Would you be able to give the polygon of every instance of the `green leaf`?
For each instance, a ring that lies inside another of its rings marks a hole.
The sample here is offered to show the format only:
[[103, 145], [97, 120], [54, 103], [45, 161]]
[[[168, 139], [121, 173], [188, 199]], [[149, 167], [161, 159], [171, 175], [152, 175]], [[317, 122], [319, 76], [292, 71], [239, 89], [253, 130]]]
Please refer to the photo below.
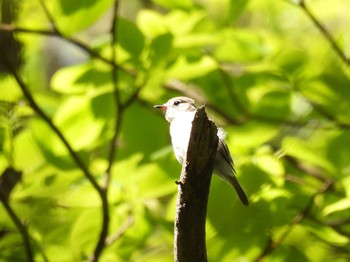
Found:
[[323, 211], [323, 214], [326, 216], [333, 213], [341, 211], [348, 210], [350, 209], [350, 198], [345, 198], [340, 200], [325, 207]]
[[218, 23], [223, 24], [229, 24], [233, 21], [238, 18], [238, 17], [242, 12], [245, 8], [245, 6], [250, 2], [247, 0], [206, 0], [208, 1], [203, 1], [203, 4], [207, 11], [213, 19], [215, 19]]
[[118, 42], [124, 50], [125, 50], [135, 58], [139, 58], [140, 55], [143, 49], [145, 44], [145, 40], [143, 35], [139, 28], [133, 23], [125, 19], [119, 17], [118, 21], [117, 36]]
[[198, 59], [191, 60], [183, 56], [180, 56], [177, 60], [175, 64], [167, 71], [167, 77], [170, 78], [174, 78], [182, 80], [187, 80], [200, 77], [205, 75], [214, 70], [217, 69], [218, 66], [215, 60], [208, 56], [204, 56]]
[[150, 46], [150, 54], [151, 60], [153, 64], [156, 64], [162, 61], [166, 61], [168, 55], [169, 55], [172, 48], [173, 39], [173, 35], [169, 33], [165, 33], [154, 38], [151, 43]]
[[[265, 154], [261, 155], [258, 155], [256, 160], [259, 167], [267, 173], [269, 173], [273, 175], [277, 178], [280, 178], [277, 180], [281, 183], [284, 183], [284, 177], [282, 177], [285, 173], [284, 167], [281, 161], [275, 157], [271, 155]], [[283, 181], [280, 181], [281, 178], [283, 180]]]
[[1, 90], [1, 101], [11, 102], [15, 102], [18, 99], [22, 97], [22, 93], [18, 85], [16, 85], [15, 81], [8, 76], [3, 74], [0, 74], [0, 86], [2, 87]]
[[254, 109], [255, 114], [260, 116], [263, 115], [267, 115], [273, 118], [280, 119], [286, 119], [290, 115], [291, 111], [291, 93], [285, 90], [269, 90], [266, 88], [264, 88], [265, 93], [261, 95]]
[[95, 244], [92, 240], [92, 235], [94, 240], [97, 238], [99, 233], [101, 221], [101, 213], [99, 208], [93, 208], [91, 209], [82, 209], [79, 218], [75, 220], [72, 224], [71, 232], [69, 236], [71, 251], [76, 260], [80, 260], [82, 255], [82, 254], [90, 252], [93, 248]]
[[14, 141], [14, 155], [13, 155], [16, 168], [20, 170], [33, 169], [42, 163], [44, 157], [37, 146], [35, 142], [35, 138], [31, 130], [27, 129], [19, 134]]
[[95, 88], [101, 88], [110, 84], [109, 79], [111, 75], [109, 71], [96, 68], [96, 66], [92, 63], [86, 63], [62, 68], [56, 72], [51, 80], [51, 85], [54, 90], [60, 93], [65, 94], [80, 94], [84, 92], [90, 91]]
[[165, 22], [164, 16], [154, 11], [145, 9], [145, 10], [140, 11], [137, 18], [137, 24], [145, 36], [152, 38], [169, 32]]
[[[235, 148], [235, 152], [239, 153], [240, 152], [245, 152], [251, 148], [257, 147], [263, 144], [271, 139], [276, 136], [280, 132], [273, 126], [265, 123], [257, 122], [250, 122], [242, 126], [239, 126], [231, 128], [227, 128], [228, 134], [228, 140], [232, 144], [231, 148]], [[232, 133], [232, 135], [229, 134]]]
[[170, 1], [166, 0], [152, 0], [157, 4], [158, 4], [167, 8], [174, 9], [176, 8], [187, 9], [191, 8], [194, 4], [193, 1], [189, 0], [174, 0]]
[[[327, 157], [339, 170], [345, 176], [349, 175], [349, 165], [350, 153], [349, 149], [350, 141], [350, 131], [348, 130], [341, 130], [343, 131], [335, 133], [333, 139], [329, 141], [329, 145], [327, 148]], [[333, 153], [336, 152], [336, 154]]]
[[291, 137], [286, 137], [285, 139], [284, 137], [282, 144], [282, 148], [285, 152], [287, 154], [295, 157], [302, 160], [304, 162], [318, 166], [325, 169], [326, 170], [332, 174], [336, 173], [331, 163], [321, 155], [319, 151], [315, 151], [313, 147], [305, 141], [300, 140], [302, 139]]
[[306, 224], [307, 229], [314, 234], [318, 236], [322, 240], [332, 244], [335, 245], [343, 246], [348, 244], [349, 243], [349, 239], [347, 237], [340, 234], [330, 227], [328, 227], [308, 221]]
[[303, 66], [305, 66], [305, 61], [307, 58], [305, 52], [301, 50], [291, 47], [290, 48], [286, 47], [286, 48], [281, 50], [277, 55], [275, 63], [287, 74], [290, 75], [301, 72], [304, 70]]
[[48, 2], [49, 11], [51, 12], [59, 30], [66, 35], [70, 35], [81, 30], [86, 28], [94, 23], [110, 8], [114, 1], [110, 0], [97, 1], [93, 0], [82, 0], [78, 1], [62, 0], [52, 0]]
[[[100, 136], [108, 119], [100, 117], [98, 117], [103, 115], [104, 108], [93, 106], [94, 102], [97, 99], [102, 98], [97, 104], [104, 104], [106, 108], [113, 108], [113, 98], [109, 95], [102, 96], [97, 96], [89, 98], [88, 96], [83, 96], [71, 97], [64, 102], [58, 110], [54, 118], [54, 121], [70, 143], [76, 150], [91, 148], [103, 142], [105, 138], [102, 141]], [[97, 110], [95, 113], [94, 109]]]
[[196, 28], [200, 25], [200, 23], [206, 19], [206, 13], [201, 10], [192, 10], [191, 12], [187, 12], [180, 10], [174, 10], [165, 16], [165, 20], [167, 26], [173, 35], [178, 36], [182, 36], [187, 35], [194, 32]]
[[159, 198], [176, 192], [177, 189], [173, 179], [157, 164], [151, 164], [142, 166], [137, 170], [138, 178], [137, 180], [139, 193], [140, 197], [145, 198]]
[[39, 120], [31, 121], [30, 127], [32, 131], [35, 138], [36, 143], [40, 149], [44, 157], [45, 155], [45, 161], [50, 164], [60, 168], [61, 169], [68, 169], [75, 168], [75, 165], [69, 155], [67, 155], [67, 150], [57, 136], [47, 124]]
[[251, 32], [247, 30], [234, 30], [230, 29], [224, 31], [220, 34], [221, 42], [216, 49], [214, 55], [220, 60], [231, 62], [248, 62], [259, 61], [266, 55], [268, 48], [264, 42], [264, 39], [260, 35], [255, 32]]

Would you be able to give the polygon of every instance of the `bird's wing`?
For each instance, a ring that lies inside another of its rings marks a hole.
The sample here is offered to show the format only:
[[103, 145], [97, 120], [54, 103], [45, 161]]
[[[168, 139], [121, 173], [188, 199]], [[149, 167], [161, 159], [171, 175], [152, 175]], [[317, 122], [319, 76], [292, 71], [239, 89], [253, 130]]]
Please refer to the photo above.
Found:
[[229, 149], [226, 143], [223, 139], [219, 138], [218, 146], [218, 150], [222, 157], [229, 163], [233, 170], [234, 170], [233, 161], [231, 157]]

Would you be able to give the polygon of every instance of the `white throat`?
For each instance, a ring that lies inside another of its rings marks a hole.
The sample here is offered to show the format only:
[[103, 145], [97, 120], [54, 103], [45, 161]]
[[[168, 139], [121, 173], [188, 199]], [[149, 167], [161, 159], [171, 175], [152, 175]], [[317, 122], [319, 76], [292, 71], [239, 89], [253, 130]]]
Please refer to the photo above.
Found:
[[187, 149], [191, 132], [192, 127], [192, 123], [196, 111], [189, 111], [185, 112], [177, 112], [176, 117], [171, 121], [170, 126], [170, 131], [172, 142], [174, 152], [176, 157], [180, 164], [182, 164], [186, 153], [187, 153]]

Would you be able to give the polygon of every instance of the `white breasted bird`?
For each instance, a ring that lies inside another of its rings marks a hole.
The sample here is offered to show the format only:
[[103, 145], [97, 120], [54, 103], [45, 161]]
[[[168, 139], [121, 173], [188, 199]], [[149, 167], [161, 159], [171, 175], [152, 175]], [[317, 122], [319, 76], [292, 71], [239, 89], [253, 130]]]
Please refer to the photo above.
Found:
[[[165, 118], [170, 124], [170, 134], [175, 155], [180, 164], [182, 165], [185, 154], [186, 154], [192, 127], [192, 122], [197, 109], [193, 99], [186, 97], [176, 97], [171, 99], [162, 105], [155, 105], [154, 107], [162, 110], [165, 114]], [[225, 133], [222, 128], [218, 128], [218, 139], [219, 137], [217, 152], [215, 161], [214, 172], [225, 181], [234, 187], [241, 201], [244, 205], [248, 205], [249, 203], [246, 195], [235, 176], [235, 172], [232, 159], [228, 148], [224, 140], [225, 136]]]

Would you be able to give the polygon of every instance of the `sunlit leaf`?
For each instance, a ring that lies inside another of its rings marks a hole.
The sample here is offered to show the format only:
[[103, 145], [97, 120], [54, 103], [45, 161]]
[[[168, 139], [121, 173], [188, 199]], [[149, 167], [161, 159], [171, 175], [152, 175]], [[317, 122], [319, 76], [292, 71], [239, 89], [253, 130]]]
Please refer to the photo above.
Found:
[[157, 36], [168, 32], [169, 31], [165, 23], [164, 17], [160, 14], [151, 10], [146, 9], [141, 11], [138, 15], [137, 20], [137, 24], [143, 33], [147, 36], [152, 38]]
[[68, 67], [63, 68], [56, 72], [51, 81], [52, 89], [63, 94], [79, 94], [90, 90], [94, 88], [100, 88], [105, 85], [109, 83], [110, 72], [105, 70], [99, 70], [93, 66], [93, 64], [86, 63]]
[[[214, 174], [211, 181], [206, 226], [207, 253], [209, 261], [296, 261], [348, 261], [350, 250], [349, 204], [350, 186], [349, 80], [350, 70], [335, 47], [310, 18], [304, 5], [294, 6], [283, 1], [207, 0], [96, 1], [90, 0], [74, 1], [62, 0], [34, 1], [4, 1], [16, 5], [12, 12], [2, 11], [1, 37], [14, 31], [23, 48], [23, 63], [20, 70], [0, 77], [0, 171], [11, 167], [24, 175], [13, 188], [8, 203], [28, 230], [35, 261], [90, 261], [101, 232], [103, 214], [101, 197], [71, 155], [77, 155], [103, 190], [106, 186], [109, 211], [108, 236], [98, 261], [174, 261], [174, 225], [177, 185], [173, 182], [179, 179], [181, 168], [173, 153], [168, 123], [160, 110], [154, 109], [153, 105], [162, 104], [172, 97], [185, 95], [195, 99], [197, 106], [205, 105], [209, 116], [227, 131], [226, 141], [235, 165], [237, 179], [249, 198], [250, 206], [242, 205], [234, 189]], [[344, 54], [348, 56], [350, 1], [340, 0], [330, 4], [326, 1], [304, 2]], [[0, 261], [28, 261], [22, 236], [4, 205], [0, 205]], [[327, 191], [321, 192], [324, 177], [335, 181]], [[69, 152], [59, 135], [64, 137], [74, 152]], [[8, 184], [0, 176], [0, 190]], [[59, 134], [48, 124], [48, 120], [52, 120]], [[116, 68], [110, 64], [113, 52]], [[117, 26], [115, 33], [111, 31], [114, 21]]]
[[188, 8], [193, 6], [193, 2], [190, 0], [175, 0], [171, 1], [163, 0], [153, 0], [153, 2], [154, 2], [165, 7], [170, 8]]
[[[227, 129], [229, 133], [228, 138], [230, 140], [232, 140], [232, 148], [236, 150], [247, 150], [250, 148], [258, 146], [262, 144], [271, 139], [278, 134], [278, 130], [271, 125], [257, 122], [251, 122], [243, 126]], [[232, 136], [231, 133], [231, 129], [232, 131]]]
[[241, 0], [235, 1], [237, 0], [218, 0], [220, 1], [213, 0], [210, 0], [206, 1], [201, 1], [207, 10], [214, 18], [220, 22], [226, 23], [230, 23], [231, 22], [239, 16], [249, 1]]
[[264, 39], [255, 32], [243, 31], [239, 31], [227, 30], [222, 33], [221, 38], [221, 44], [216, 48], [215, 52], [215, 56], [219, 59], [225, 61], [236, 62], [249, 62], [256, 61], [262, 59], [265, 54], [267, 48], [264, 44]]
[[127, 51], [133, 56], [136, 58], [140, 55], [144, 47], [145, 42], [144, 37], [142, 33], [138, 27], [133, 23], [125, 19], [121, 18], [119, 18], [117, 31], [118, 37], [117, 35], [118, 42], [122, 47], [123, 49]]
[[184, 12], [185, 11], [175, 10], [171, 12], [164, 18], [166, 19], [166, 23], [170, 30], [174, 35], [179, 36], [187, 35], [194, 31], [198, 24], [205, 19], [206, 15], [206, 13], [202, 11]]
[[349, 210], [350, 208], [350, 198], [346, 198], [338, 201], [329, 205], [324, 208], [323, 213], [324, 215], [328, 215], [333, 213], [338, 212], [345, 210]]
[[306, 225], [307, 229], [309, 230], [320, 238], [327, 242], [331, 243], [335, 245], [345, 245], [349, 243], [349, 239], [347, 237], [340, 234], [332, 228], [323, 226], [315, 223], [309, 222]]
[[95, 208], [91, 209], [82, 209], [79, 218], [75, 220], [72, 224], [72, 228], [69, 236], [67, 236], [70, 241], [70, 246], [74, 257], [77, 258], [81, 257], [81, 254], [86, 252], [94, 247], [94, 243], [90, 240], [92, 235], [98, 237], [100, 223], [101, 219], [100, 210]]
[[[276, 179], [279, 180], [278, 177], [280, 177], [283, 181], [282, 177], [284, 175], [285, 171], [283, 165], [281, 161], [275, 157], [270, 155], [258, 155], [256, 161], [257, 161], [257, 165], [266, 172], [276, 176]], [[282, 181], [280, 181], [280, 182], [281, 183]]]
[[326, 169], [333, 173], [334, 171], [334, 167], [318, 152], [314, 150], [305, 142], [297, 138], [289, 137], [284, 138], [284, 139], [282, 143], [282, 147], [287, 154], [295, 157], [311, 164], [314, 164], [321, 167]]
[[[73, 97], [69, 99], [61, 106], [59, 111], [56, 113], [54, 121], [61, 129], [63, 133], [74, 147], [76, 150], [82, 149], [86, 147], [90, 147], [99, 142], [98, 138], [100, 135], [106, 122], [106, 120], [102, 118], [97, 118], [94, 111], [93, 102], [100, 96], [92, 97], [90, 101], [89, 97], [83, 96], [78, 97]], [[111, 108], [113, 104], [113, 100], [110, 96], [106, 96], [101, 99], [103, 99], [103, 103], [107, 108]], [[101, 110], [101, 107], [98, 107], [97, 110]]]
[[199, 77], [204, 75], [216, 69], [218, 65], [216, 63], [214, 60], [207, 56], [205, 56], [199, 59], [196, 59], [193, 61], [182, 56], [181, 56], [173, 66], [167, 73], [168, 77], [171, 78], [175, 78], [183, 80], [187, 80], [193, 78]]
[[53, 15], [59, 29], [66, 34], [71, 34], [81, 30], [91, 25], [95, 22], [106, 12], [108, 8], [112, 5], [113, 1], [109, 0], [102, 1], [86, 0], [79, 1], [59, 0], [48, 1], [49, 10]]

